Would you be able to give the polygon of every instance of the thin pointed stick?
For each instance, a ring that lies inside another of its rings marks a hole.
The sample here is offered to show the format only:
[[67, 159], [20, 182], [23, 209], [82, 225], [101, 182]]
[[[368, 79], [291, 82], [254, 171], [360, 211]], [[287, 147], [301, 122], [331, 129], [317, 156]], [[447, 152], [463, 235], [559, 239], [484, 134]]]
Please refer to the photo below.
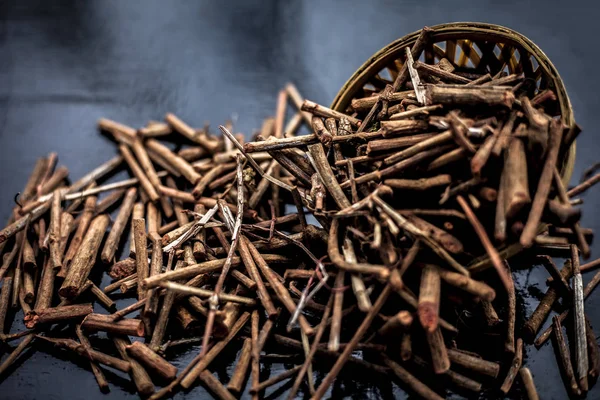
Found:
[[[598, 272], [586, 286], [583, 291], [583, 295], [584, 301], [600, 282], [600, 272]], [[535, 347], [540, 348], [550, 337], [553, 329], [551, 325], [534, 341]], [[569, 314], [571, 309], [567, 309], [562, 313], [558, 317], [560, 322], [564, 321]]]
[[519, 370], [519, 374], [523, 383], [528, 400], [539, 400], [539, 396], [536, 389], [532, 374], [528, 368], [523, 367]]
[[103, 372], [96, 361], [92, 360], [89, 354], [92, 349], [89, 341], [82, 331], [80, 324], [76, 324], [76, 334], [79, 340], [85, 351], [88, 355], [86, 356], [89, 358], [90, 366], [100, 389], [102, 393], [108, 392], [110, 389]]
[[512, 281], [505, 269], [501, 259], [497, 251], [491, 242], [485, 230], [485, 229], [462, 196], [460, 194], [455, 198], [463, 210], [486, 251], [507, 291], [510, 291], [512, 286]]
[[567, 388], [570, 393], [578, 397], [581, 393], [574, 373], [569, 350], [562, 331], [562, 326], [559, 317], [554, 316], [552, 325], [554, 334], [555, 343], [557, 350], [557, 356], [559, 364], [568, 382], [564, 382], [569, 386]]
[[573, 288], [574, 294], [573, 298], [575, 345], [575, 357], [579, 387], [584, 393], [588, 391], [588, 369], [589, 365], [588, 360], [584, 305], [583, 284], [580, 270], [578, 246], [571, 245], [571, 261], [573, 268]]
[[330, 297], [325, 309], [323, 312], [322, 320], [317, 329], [310, 350], [305, 359], [305, 361], [300, 370], [288, 395], [287, 399], [290, 400], [294, 399], [306, 373], [307, 373], [312, 362], [312, 360], [318, 350], [320, 341], [325, 331], [326, 326], [326, 322], [331, 312], [334, 299], [334, 293]]
[[500, 389], [506, 395], [510, 390], [515, 379], [517, 374], [521, 367], [523, 355], [523, 342], [520, 337], [517, 341], [515, 355], [512, 362], [506, 377]]
[[[214, 290], [214, 294], [209, 299], [209, 312], [205, 329], [201, 354], [206, 354], [209, 339], [212, 334], [215, 316], [219, 303], [219, 299], [225, 279], [226, 278], [232, 263], [232, 258], [237, 249], [238, 241], [240, 236], [244, 205], [244, 189], [242, 163], [239, 154], [237, 160], [237, 168], [238, 198], [237, 213], [231, 239], [232, 243], [229, 250], [226, 260], [223, 266]], [[222, 131], [227, 131], [223, 126]], [[252, 158], [246, 158], [250, 160]]]
[[218, 356], [221, 351], [238, 333], [250, 318], [250, 313], [246, 312], [236, 321], [236, 323], [231, 329], [228, 336], [220, 341], [215, 343], [209, 350], [203, 350], [199, 355], [197, 364], [182, 378], [180, 383], [183, 388], [188, 389], [193, 384], [200, 373]]
[[372, 308], [358, 328], [354, 335], [330, 371], [323, 380], [321, 384], [317, 389], [316, 393], [312, 397], [312, 399], [321, 399], [325, 394], [347, 361], [355, 347], [360, 341], [370, 326], [373, 320], [387, 299], [392, 290], [390, 285], [386, 284]]
[[31, 342], [35, 338], [34, 334], [30, 334], [26, 336], [10, 355], [0, 365], [0, 378], [4, 372], [12, 365], [17, 358], [23, 351]]
[[344, 292], [343, 288], [344, 284], [345, 274], [344, 270], [339, 270], [337, 273], [334, 285], [334, 299], [329, 341], [328, 349], [332, 351], [339, 351], [340, 337], [342, 321], [342, 311], [344, 296]]

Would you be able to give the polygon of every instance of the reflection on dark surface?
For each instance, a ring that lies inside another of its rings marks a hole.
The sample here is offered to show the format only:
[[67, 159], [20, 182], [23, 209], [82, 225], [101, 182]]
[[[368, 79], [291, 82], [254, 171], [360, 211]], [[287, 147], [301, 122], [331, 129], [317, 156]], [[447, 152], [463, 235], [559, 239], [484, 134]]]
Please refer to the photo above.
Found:
[[[209, 119], [214, 126], [237, 114], [236, 130], [249, 134], [274, 112], [277, 91], [289, 80], [295, 82], [306, 97], [327, 105], [347, 79], [367, 58], [386, 44], [425, 25], [454, 21], [481, 21], [505, 25], [523, 33], [539, 45], [553, 61], [565, 81], [579, 123], [585, 128], [579, 143], [574, 182], [585, 167], [598, 160], [595, 128], [600, 125], [597, 70], [596, 40], [588, 31], [597, 24], [598, 12], [592, 6], [556, 1], [507, 2], [359, 1], [240, 1], [236, 2], [112, 1], [8, 1], [0, 6], [0, 221], [7, 220], [15, 193], [20, 190], [37, 158], [51, 151], [59, 152], [61, 164], [67, 165], [75, 179], [115, 154], [114, 145], [97, 133], [95, 122], [102, 115], [137, 127], [151, 119], [160, 119], [170, 110], [197, 127]], [[92, 374], [70, 359], [45, 349], [35, 352], [29, 351], [13, 373], [1, 383], [2, 399], [57, 398], [101, 398]], [[330, 393], [334, 398], [353, 397], [407, 398], [392, 379], [358, 372], [344, 372]], [[528, 345], [525, 364], [531, 369], [542, 399], [563, 399], [566, 395], [550, 344], [539, 351]], [[545, 291], [546, 272], [539, 267], [529, 271], [513, 264], [519, 295], [519, 319], [529, 315], [537, 303], [539, 291]], [[108, 374], [114, 398], [138, 398], [127, 376], [120, 374]], [[596, 190], [585, 197], [583, 225], [598, 229], [599, 222], [594, 205], [600, 200]], [[180, 349], [175, 363], [181, 370], [197, 352], [197, 347]], [[593, 325], [600, 328], [600, 311], [590, 306], [597, 303], [597, 292], [585, 303]], [[210, 367], [225, 382], [234, 367], [224, 362]], [[177, 393], [176, 398], [202, 398], [208, 395], [201, 386], [187, 394]], [[240, 346], [227, 347], [222, 359], [233, 360]], [[286, 388], [270, 388], [265, 395], [273, 399], [284, 394]], [[270, 367], [271, 376], [291, 366], [275, 362]], [[462, 327], [469, 327], [469, 315], [456, 316]], [[317, 373], [317, 383], [327, 373], [326, 364]], [[600, 397], [597, 386], [587, 397]], [[261, 372], [261, 380], [269, 376], [268, 367]], [[21, 316], [17, 314], [14, 329], [19, 329]], [[469, 343], [473, 348], [485, 347], [485, 343]], [[497, 398], [497, 392], [485, 393], [486, 398]], [[469, 338], [458, 338], [459, 346]]]

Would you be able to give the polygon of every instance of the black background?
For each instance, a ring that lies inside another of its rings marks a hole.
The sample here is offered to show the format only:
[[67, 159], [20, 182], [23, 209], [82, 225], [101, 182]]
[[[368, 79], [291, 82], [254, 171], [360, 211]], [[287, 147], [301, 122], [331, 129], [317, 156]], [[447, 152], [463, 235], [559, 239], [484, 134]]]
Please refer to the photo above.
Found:
[[[23, 1], [1, 2], [0, 17], [0, 221], [6, 221], [13, 206], [13, 196], [22, 188], [36, 159], [52, 151], [59, 152], [60, 164], [68, 166], [74, 180], [115, 154], [115, 145], [96, 131], [96, 119], [104, 116], [137, 127], [151, 119], [160, 120], [170, 110], [196, 127], [209, 120], [214, 126], [237, 114], [236, 130], [249, 133], [274, 111], [277, 92], [287, 81], [295, 82], [305, 97], [328, 105], [344, 82], [372, 54], [390, 42], [423, 26], [456, 21], [492, 22], [512, 28], [531, 38], [552, 60], [564, 80], [579, 124], [585, 129], [578, 142], [576, 169], [572, 181], [578, 180], [584, 168], [598, 160], [597, 128], [600, 124], [597, 26], [600, 15], [594, 2], [558, 1], [325, 1], [102, 1]], [[90, 399], [102, 397], [90, 372], [40, 351], [31, 355], [7, 378], [0, 381], [0, 398]], [[542, 399], [567, 398], [550, 344], [539, 351], [528, 345], [526, 364], [531, 369]], [[522, 313], [528, 316], [538, 302], [533, 294], [544, 289], [545, 270], [539, 267], [530, 272], [516, 272]], [[366, 395], [404, 398], [403, 391], [385, 382], [359, 383], [346, 381], [336, 394], [363, 399]], [[585, 196], [583, 225], [597, 230], [600, 220], [596, 211], [597, 189]], [[600, 311], [593, 308], [599, 302], [597, 292], [585, 303], [593, 325], [600, 329]], [[111, 397], [136, 398], [129, 385], [111, 384]], [[200, 386], [187, 395], [179, 394], [175, 398], [203, 398], [207, 394]], [[194, 352], [178, 358], [177, 365], [183, 368]], [[587, 397], [600, 398], [600, 390], [597, 386]], [[593, 246], [594, 255], [600, 254], [598, 245]], [[273, 366], [273, 374], [283, 367]]]

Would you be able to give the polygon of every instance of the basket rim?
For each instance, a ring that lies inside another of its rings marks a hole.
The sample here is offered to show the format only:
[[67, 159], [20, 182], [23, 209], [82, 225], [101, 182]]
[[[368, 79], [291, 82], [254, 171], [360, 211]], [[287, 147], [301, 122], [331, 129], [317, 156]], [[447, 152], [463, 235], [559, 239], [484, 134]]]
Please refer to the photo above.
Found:
[[[467, 35], [496, 36], [520, 46], [535, 57], [539, 67], [543, 69], [547, 77], [551, 80], [556, 92], [561, 112], [561, 120], [567, 127], [575, 124], [574, 115], [570, 100], [563, 82], [556, 68], [546, 54], [532, 41], [522, 34], [512, 29], [499, 25], [480, 22], [452, 22], [431, 26], [432, 31], [431, 35], [435, 38], [454, 37], [461, 35]], [[345, 83], [339, 91], [331, 104], [331, 108], [338, 111], [344, 112], [358, 86], [362, 86], [375, 69], [377, 73], [381, 69], [380, 64], [385, 64], [388, 58], [393, 57], [407, 46], [415, 42], [421, 30], [419, 30], [395, 40], [378, 51], [363, 63]], [[561, 174], [564, 182], [568, 184], [574, 169], [576, 150], [575, 140], [564, 156]]]

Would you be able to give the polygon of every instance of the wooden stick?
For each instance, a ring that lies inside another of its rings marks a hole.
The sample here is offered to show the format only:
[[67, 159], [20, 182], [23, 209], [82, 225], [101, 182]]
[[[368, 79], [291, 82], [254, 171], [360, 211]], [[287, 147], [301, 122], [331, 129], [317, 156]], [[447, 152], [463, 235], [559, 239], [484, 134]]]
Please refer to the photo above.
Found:
[[[449, 369], [444, 375], [453, 383], [457, 386], [474, 392], [481, 392], [482, 384], [467, 377], [457, 373]], [[429, 370], [432, 367], [425, 360], [415, 355], [413, 359], [414, 363], [420, 366]]]
[[454, 85], [440, 85], [424, 84], [425, 98], [425, 105], [427, 106], [436, 104], [449, 105], [453, 107], [485, 104], [485, 105], [493, 107], [497, 106], [511, 109], [515, 99], [515, 97], [511, 90], [503, 87], [482, 87]]
[[552, 258], [548, 256], [538, 256], [537, 259], [541, 261], [542, 264], [551, 276], [553, 278], [554, 286], [559, 292], [563, 298], [567, 299], [571, 299], [573, 295], [573, 291], [570, 287], [566, 277], [560, 272], [552, 260]]
[[220, 145], [218, 141], [211, 140], [205, 135], [200, 133], [196, 131], [175, 115], [171, 113], [167, 113], [165, 117], [166, 122], [173, 127], [173, 129], [189, 140], [193, 142], [198, 144], [204, 148], [210, 153], [214, 153]]
[[334, 219], [331, 224], [328, 241], [328, 253], [332, 262], [341, 269], [357, 273], [374, 274], [386, 280], [389, 275], [389, 270], [383, 266], [375, 265], [364, 263], [352, 263], [346, 262], [345, 258], [339, 253], [338, 242], [339, 219]]
[[34, 198], [37, 193], [37, 188], [43, 179], [45, 174], [48, 163], [48, 158], [42, 157], [37, 159], [36, 163], [30, 175], [22, 192], [22, 201], [28, 201]]
[[0, 365], [0, 378], [6, 370], [10, 367], [19, 356], [29, 345], [36, 335], [33, 334], [28, 334], [11, 353]]
[[443, 398], [419, 380], [412, 375], [406, 370], [398, 364], [385, 356], [383, 356], [383, 360], [386, 365], [391, 368], [392, 372], [416, 393], [425, 399], [432, 400], [442, 400]]
[[580, 270], [578, 246], [571, 245], [571, 259], [573, 271], [573, 290], [574, 294], [573, 299], [575, 344], [575, 351], [576, 369], [579, 387], [584, 394], [588, 391], [588, 370], [589, 366], [588, 359], [586, 337], [583, 284]]
[[426, 332], [426, 336], [429, 347], [430, 352], [432, 361], [433, 369], [436, 374], [442, 374], [448, 371], [450, 367], [450, 361], [444, 341], [443, 336], [439, 327], [435, 331], [431, 332]]
[[137, 189], [131, 188], [127, 190], [121, 206], [121, 207], [108, 235], [103, 249], [101, 253], [101, 258], [103, 262], [108, 263], [112, 262], [120, 242], [123, 233], [127, 225], [137, 197]]
[[[591, 253], [590, 248], [579, 224], [579, 222], [575, 222], [572, 224], [572, 228], [576, 236], [577, 242], [580, 250], [582, 254], [585, 259], [589, 258]], [[555, 184], [560, 200], [563, 205], [570, 206], [570, 200], [563, 183], [559, 172], [556, 166], [553, 170], [553, 175]]]
[[421, 279], [417, 312], [422, 326], [428, 333], [432, 333], [436, 331], [438, 327], [441, 289], [440, 274], [436, 267], [428, 265], [423, 268]]
[[555, 343], [557, 350], [557, 360], [563, 371], [567, 380], [568, 390], [572, 395], [577, 396], [582, 395], [574, 373], [572, 365], [568, 347], [563, 336], [562, 327], [560, 320], [557, 316], [553, 316], [553, 328]]
[[[264, 255], [259, 253], [255, 246], [249, 241], [248, 246], [253, 258], [264, 277], [265, 277], [275, 292], [280, 302], [281, 302], [291, 315], [293, 315], [297, 307], [286, 288], [277, 278], [267, 263], [267, 259]], [[298, 323], [307, 336], [311, 336], [315, 332], [304, 316], [300, 315], [298, 319]]]
[[68, 176], [69, 172], [68, 168], [62, 166], [57, 168], [50, 178], [45, 181], [41, 186], [39, 190], [39, 195], [45, 195], [52, 192], [60, 186], [64, 179]]
[[[158, 189], [161, 183], [158, 175], [143, 144], [142, 140], [139, 136], [136, 137], [131, 146], [133, 151], [143, 170], [144, 174], [153, 187], [155, 192], [158, 193]], [[171, 217], [173, 210], [167, 199], [161, 196], [159, 201], [167, 217]], [[152, 201], [152, 196], [148, 194], [151, 199]], [[144, 186], [141, 180], [140, 183]]]
[[[152, 335], [150, 342], [150, 348], [155, 351], [158, 351], [165, 335], [170, 317], [171, 309], [175, 301], [176, 292], [172, 291], [167, 291], [162, 304]], [[179, 260], [175, 266], [175, 270], [179, 270], [185, 265], [183, 261]], [[167, 266], [167, 271], [170, 270], [172, 263], [172, 254], [171, 252]]]
[[449, 358], [452, 363], [475, 372], [489, 376], [496, 379], [500, 371], [500, 365], [494, 362], [484, 360], [454, 349], [447, 349]]
[[[162, 272], [163, 262], [163, 258], [161, 241], [158, 235], [155, 235], [153, 239], [152, 238], [153, 248], [149, 276], [157, 276]], [[152, 317], [158, 314], [158, 301], [159, 303], [158, 292], [156, 289], [151, 289], [146, 291], [146, 295], [139, 300], [147, 299], [144, 309], [144, 315], [148, 317]], [[138, 285], [142, 284], [144, 283], [138, 281]]]
[[219, 164], [211, 169], [201, 178], [193, 189], [192, 194], [195, 199], [199, 199], [202, 195], [210, 183], [223, 174], [222, 173], [232, 168], [225, 164]]
[[141, 186], [152, 202], [158, 201], [160, 196], [157, 191], [152, 184], [144, 171], [135, 159], [128, 146], [124, 145], [120, 145], [119, 149], [123, 157], [127, 163], [133, 175], [138, 179]]
[[377, 333], [382, 336], [391, 336], [399, 332], [406, 331], [409, 329], [413, 321], [411, 313], [406, 310], [403, 310], [386, 320], [384, 324], [378, 329]]
[[521, 367], [523, 354], [523, 342], [521, 338], [518, 338], [516, 344], [516, 349], [515, 354], [506, 377], [500, 389], [506, 395], [510, 390], [515, 379], [517, 374]]
[[74, 302], [76, 300], [91, 287], [93, 283], [88, 279], [82, 286], [78, 291], [74, 297], [70, 299], [64, 299], [59, 303], [58, 307], [60, 307], [68, 305], [72, 305]]
[[90, 366], [100, 389], [104, 393], [108, 392], [110, 389], [107, 381], [102, 370], [99, 366], [97, 361], [92, 360], [89, 356], [92, 351], [91, 345], [87, 337], [82, 332], [80, 324], [76, 324], [76, 334], [80, 342], [84, 349], [85, 353], [90, 359]]
[[139, 129], [137, 133], [142, 137], [156, 137], [165, 136], [171, 134], [172, 132], [171, 126], [167, 124], [154, 121], [150, 122], [146, 126]]
[[351, 206], [351, 205], [336, 179], [330, 166], [322, 145], [320, 144], [309, 145], [308, 148], [310, 154], [312, 158], [313, 164], [324, 185], [340, 209], [343, 209]]
[[304, 100], [299, 110], [304, 111], [311, 113], [310, 114], [325, 118], [333, 118], [339, 120], [345, 118], [354, 126], [360, 126], [361, 120], [328, 108], [308, 100]]
[[72, 239], [69, 247], [63, 261], [63, 268], [58, 272], [58, 276], [65, 278], [69, 269], [64, 266], [70, 266], [71, 263], [77, 252], [93, 218], [95, 211], [97, 198], [94, 196], [89, 196], [84, 203], [84, 208], [75, 233]]
[[149, 273], [148, 257], [147, 246], [146, 225], [145, 219], [144, 218], [133, 220], [133, 224], [132, 228], [134, 232], [134, 240], [136, 244], [136, 268], [138, 283], [138, 299], [140, 300], [146, 297], [147, 293], [142, 284], [143, 281], [148, 277]]
[[515, 352], [515, 334], [516, 312], [516, 295], [514, 283], [511, 272], [510, 267], [507, 261], [505, 259], [504, 263], [506, 267], [506, 270], [510, 279], [511, 283], [510, 289], [508, 290], [507, 297], [508, 302], [507, 313], [507, 334], [505, 340], [505, 350], [507, 353], [514, 354]]
[[322, 321], [319, 325], [309, 351], [306, 355], [305, 360], [300, 370], [288, 395], [288, 400], [292, 400], [296, 395], [299, 388], [302, 383], [304, 378], [311, 368], [312, 361], [318, 349], [318, 346], [325, 331], [326, 326], [325, 322], [328, 318], [331, 312], [335, 296], [333, 293], [329, 298], [329, 300], [323, 312]]
[[450, 112], [448, 115], [448, 120], [451, 127], [450, 131], [453, 139], [456, 144], [460, 147], [464, 149], [471, 154], [475, 154], [477, 150], [467, 137], [468, 133], [468, 127], [458, 116], [458, 112]]
[[488, 326], [491, 327], [496, 326], [499, 322], [500, 324], [500, 320], [491, 302], [483, 300], [480, 303], [482, 307], [483, 313], [486, 320]]
[[57, 188], [54, 192], [51, 209], [51, 217], [48, 235], [49, 235], [50, 253], [50, 257], [53, 268], [58, 269], [62, 267], [62, 255], [60, 251], [60, 243], [61, 231], [60, 227], [61, 213], [61, 192]]
[[108, 275], [113, 279], [120, 280], [128, 277], [135, 273], [136, 269], [136, 264], [135, 259], [131, 258], [127, 258], [112, 265], [108, 271]]
[[520, 243], [525, 247], [530, 247], [537, 232], [539, 223], [551, 186], [553, 178], [553, 172], [557, 161], [562, 135], [562, 128], [558, 121], [553, 120], [550, 125], [550, 136], [548, 146], [547, 154], [532, 205], [527, 221], [520, 239]]
[[[131, 214], [131, 225], [133, 228], [133, 219], [144, 218], [145, 214], [145, 206], [143, 202], [136, 202], [133, 207]], [[134, 229], [130, 229], [129, 246], [129, 257], [135, 257], [135, 246]], [[152, 207], [157, 210], [153, 203], [148, 202], [148, 211]]]
[[334, 287], [335, 288], [332, 317], [328, 347], [329, 351], [337, 351], [339, 350], [342, 319], [342, 314], [344, 294], [343, 289], [345, 276], [345, 272], [343, 270], [339, 270], [336, 276]]
[[266, 312], [269, 319], [273, 319], [277, 316], [277, 312], [274, 306], [269, 294], [259, 273], [248, 246], [249, 241], [246, 237], [242, 236], [239, 243], [238, 251], [243, 261], [250, 276], [257, 286], [257, 292], [260, 300]]
[[413, 356], [412, 351], [412, 341], [410, 333], [406, 332], [405, 331], [402, 335], [400, 346], [400, 356], [401, 360], [406, 361], [410, 360]]
[[489, 159], [492, 152], [494, 146], [498, 137], [498, 134], [494, 134], [489, 136], [488, 136], [472, 158], [470, 163], [473, 176], [481, 176], [481, 172], [487, 163]]
[[362, 338], [371, 324], [373, 320], [387, 299], [392, 290], [390, 285], [386, 283], [386, 285], [371, 309], [363, 321], [357, 329], [351, 340], [327, 375], [323, 380], [321, 384], [316, 391], [312, 398], [315, 399], [319, 399], [323, 397], [350, 356], [354, 348]]
[[423, 178], [414, 180], [408, 179], [390, 179], [384, 180], [383, 184], [395, 189], [409, 190], [413, 190], [420, 191], [428, 190], [442, 186], [446, 186], [451, 184], [451, 176], [447, 174], [442, 174], [429, 178]]
[[567, 192], [568, 197], [571, 198], [576, 196], [584, 192], [600, 181], [600, 174], [595, 175], [576, 186], [571, 189]]
[[114, 336], [112, 339], [119, 353], [123, 359], [131, 364], [131, 369], [129, 373], [133, 380], [139, 394], [144, 397], [151, 395], [155, 389], [151, 379], [146, 371], [141, 364], [140, 364], [127, 353], [127, 347], [132, 344], [127, 336]]
[[[254, 388], [259, 385], [260, 379], [260, 350], [258, 342], [259, 330], [259, 314], [257, 310], [253, 310], [251, 317], [251, 361], [250, 365], [251, 371], [251, 387]], [[258, 398], [256, 391], [253, 393], [251, 393], [253, 400]]]
[[111, 367], [123, 372], [128, 372], [131, 370], [131, 366], [129, 362], [122, 360], [92, 349], [85, 346], [71, 339], [55, 339], [37, 335], [36, 338], [51, 343], [55, 346], [75, 352], [93, 362], [96, 362]]
[[[350, 356], [347, 361], [352, 365], [361, 367], [384, 374], [388, 373], [388, 369], [379, 365], [364, 361], [358, 357]], [[275, 334], [273, 336], [275, 343], [301, 351], [303, 350], [303, 345], [301, 341], [296, 340], [283, 336]], [[321, 356], [332, 359], [339, 359], [339, 353], [327, 350], [319, 345], [316, 354], [317, 356], [321, 357]], [[347, 344], [342, 348], [346, 348]]]
[[528, 400], [539, 400], [539, 398], [532, 375], [529, 369], [525, 367], [523, 367], [519, 370], [519, 374], [522, 380]]
[[29, 329], [33, 329], [39, 324], [48, 324], [71, 319], [76, 319], [85, 317], [93, 312], [93, 308], [92, 304], [82, 304], [78, 305], [71, 305], [53, 308], [48, 308], [38, 311], [32, 311], [24, 317], [25, 326]]
[[[201, 177], [187, 161], [172, 152], [171, 150], [154, 139], [146, 139], [146, 145], [150, 156], [157, 162], [156, 156], [178, 173], [184, 176], [187, 180], [193, 184]], [[101, 129], [111, 132], [116, 137], [118, 141], [131, 145], [136, 134], [135, 130], [127, 126], [105, 119], [102, 119], [97, 122]]]
[[[593, 291], [600, 281], [600, 272], [598, 272], [586, 286], [584, 289], [583, 294], [584, 300]], [[549, 339], [552, 332], [552, 326], [550, 326], [534, 341], [535, 347], [539, 348]], [[558, 317], [560, 322], [564, 321], [564, 320], [569, 314], [570, 310], [568, 309], [561, 313]]]
[[87, 232], [84, 237], [71, 265], [63, 283], [59, 290], [59, 294], [63, 297], [68, 298], [72, 298], [76, 295], [79, 288], [85, 283], [92, 268], [101, 242], [109, 222], [109, 215], [102, 214], [93, 219]]
[[302, 367], [302, 365], [299, 365], [286, 371], [276, 376], [270, 378], [260, 383], [256, 386], [251, 387], [250, 392], [252, 394], [256, 394], [261, 392], [266, 389], [295, 375]]
[[478, 219], [462, 196], [458, 195], [456, 198], [468, 219], [486, 251], [507, 291], [510, 292], [513, 287], [512, 280], [507, 272], [497, 251], [494, 247], [486, 233], [485, 229], [481, 224]]
[[[147, 289], [149, 289], [160, 286], [161, 282], [171, 281], [175, 281], [192, 278], [199, 274], [214, 272], [220, 270], [225, 262], [225, 259], [217, 259], [213, 260], [207, 261], [178, 270], [167, 272], [146, 278], [143, 282], [143, 286]], [[283, 263], [290, 262], [291, 260], [283, 256], [271, 254], [263, 254], [262, 256], [267, 263]], [[233, 267], [240, 265], [242, 261], [240, 257], [233, 257], [231, 261]], [[260, 268], [260, 262], [257, 261], [257, 264]], [[250, 246], [251, 251], [253, 246]]]
[[521, 209], [531, 202], [529, 191], [527, 168], [527, 157], [525, 151], [525, 146], [522, 140], [517, 138], [511, 138], [505, 159], [503, 174], [506, 174], [506, 189], [504, 200], [505, 214], [506, 218], [511, 219], [515, 217]]
[[[527, 341], [531, 341], [533, 340], [552, 309], [553, 306], [558, 299], [559, 298], [558, 291], [554, 286], [550, 286], [540, 301], [538, 305], [530, 317], [523, 326], [523, 335]], [[566, 280], [571, 279], [573, 272], [570, 259], [566, 261], [560, 272], [561, 277]]]
[[161, 377], [169, 381], [175, 379], [177, 372], [177, 367], [176, 367], [157, 354], [144, 344], [140, 342], [134, 342], [133, 344], [126, 346], [127, 352], [146, 367]]
[[107, 311], [112, 312], [116, 307], [115, 302], [103, 292], [100, 288], [90, 281], [90, 292], [95, 298], [98, 303], [104, 307]]
[[426, 168], [427, 171], [433, 171], [454, 162], [461, 160], [466, 157], [467, 153], [463, 148], [457, 148], [439, 156], [429, 163]]
[[586, 339], [588, 354], [589, 369], [588, 376], [591, 381], [595, 383], [600, 373], [600, 349], [599, 349], [596, 337], [589, 320], [587, 315], [585, 319], [586, 325]]
[[229, 334], [223, 339], [217, 342], [201, 357], [199, 357], [198, 361], [181, 380], [180, 384], [185, 389], [189, 388], [195, 381], [201, 372], [208, 367], [213, 360], [217, 357], [222, 350], [238, 333], [245, 324], [246, 324], [250, 317], [250, 313], [244, 312], [230, 330]]
[[2, 288], [0, 296], [0, 333], [3, 334], [5, 333], [6, 318], [9, 305], [11, 301], [11, 292], [13, 285], [13, 280], [12, 275], [8, 275], [3, 278], [2, 283]]
[[[364, 112], [372, 108], [379, 100], [381, 96], [371, 96], [362, 98], [352, 99], [350, 107], [355, 111]], [[413, 90], [406, 90], [408, 91], [395, 92], [390, 95], [388, 99], [389, 102], [398, 102], [405, 99], [410, 98], [414, 99], [415, 95]], [[403, 67], [406, 77], [408, 76], [408, 72], [405, 67]]]
[[31, 211], [4, 228], [0, 232], [0, 245], [6, 241], [20, 232], [31, 222], [32, 223], [42, 216], [50, 207], [50, 203], [46, 202], [38, 206]]
[[457, 83], [466, 84], [471, 82], [471, 80], [444, 70], [444, 69], [418, 61], [414, 61], [414, 68], [418, 71], [428, 76], [432, 76], [440, 78], [445, 82], [452, 83]]
[[485, 301], [490, 302], [494, 300], [496, 295], [494, 289], [482, 282], [474, 280], [462, 274], [438, 268], [437, 269], [442, 280], [451, 285], [461, 289], [478, 297]]
[[[169, 290], [175, 291], [183, 294], [192, 295], [207, 298], [213, 296], [215, 292], [210, 290], [192, 287], [172, 282], [163, 282], [159, 285]], [[220, 295], [220, 301], [225, 302], [235, 302], [240, 304], [244, 304], [249, 306], [253, 306], [257, 304], [255, 300], [250, 298], [231, 294], [224, 293]]]
[[237, 398], [231, 394], [209, 370], [205, 369], [200, 373], [198, 377], [203, 384], [220, 400], [234, 400]]
[[417, 107], [413, 109], [393, 114], [389, 116], [389, 120], [398, 120], [421, 116], [422, 115], [427, 116], [432, 111], [437, 111], [443, 107], [440, 105], [435, 105], [431, 106]]
[[117, 311], [110, 315], [112, 321], [117, 321], [121, 319], [125, 316], [144, 307], [146, 303], [146, 299], [142, 299], [124, 308]]
[[144, 325], [142, 321], [138, 319], [123, 319], [116, 321], [114, 321], [111, 315], [98, 314], [92, 313], [93, 314], [88, 314], [81, 324], [81, 326], [84, 330], [95, 331], [102, 331], [110, 333], [126, 335], [132, 336], [143, 337], [145, 332]]
[[251, 338], [246, 338], [242, 347], [240, 354], [236, 363], [234, 371], [226, 388], [231, 392], [236, 393], [240, 393], [243, 389], [244, 384], [246, 380], [248, 372], [248, 368], [250, 364], [251, 356]]
[[[360, 310], [364, 312], [368, 312], [372, 306], [371, 300], [367, 291], [363, 280], [359, 274], [351, 274], [351, 282], [353, 291], [357, 300], [357, 304]], [[357, 259], [351, 239], [350, 241], [346, 236], [342, 249], [345, 260], [350, 263], [357, 263]]]

